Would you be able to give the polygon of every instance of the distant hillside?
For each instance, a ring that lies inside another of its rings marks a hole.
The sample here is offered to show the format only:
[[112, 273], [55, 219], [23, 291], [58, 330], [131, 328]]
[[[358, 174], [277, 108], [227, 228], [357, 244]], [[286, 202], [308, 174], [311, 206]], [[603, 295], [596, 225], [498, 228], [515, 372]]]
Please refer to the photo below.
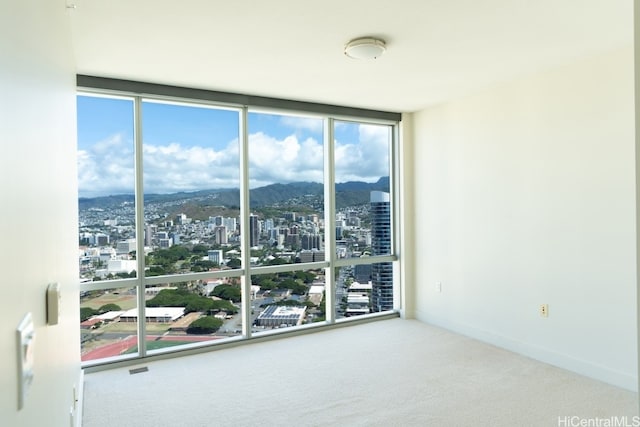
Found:
[[[250, 190], [250, 203], [252, 208], [280, 205], [300, 206], [316, 202], [324, 197], [324, 188], [323, 184], [311, 182], [297, 182], [286, 184], [274, 184]], [[191, 210], [203, 212], [212, 210], [206, 208], [239, 209], [239, 189], [219, 189], [215, 190], [204, 190], [193, 192], [182, 192], [167, 194], [145, 194], [145, 203], [165, 204], [171, 206], [189, 205]], [[345, 207], [369, 203], [371, 190], [389, 191], [389, 177], [383, 177], [374, 183], [359, 182], [355, 181], [336, 184], [336, 204], [338, 209]], [[79, 198], [79, 206], [81, 210], [93, 208], [108, 209], [134, 203], [134, 195], [115, 195], [93, 198]]]
[[111, 208], [122, 205], [125, 203], [134, 203], [134, 195], [122, 195], [113, 195], [100, 197], [90, 198], [79, 198], [79, 206], [80, 210], [94, 208], [102, 208], [100, 209]]
[[358, 181], [351, 181], [343, 183], [336, 183], [336, 192], [347, 191], [384, 191], [389, 192], [389, 177], [382, 177], [375, 183], [369, 183]]
[[318, 183], [310, 182], [298, 182], [286, 184], [274, 184], [250, 190], [250, 203], [252, 207], [261, 207], [284, 203], [290, 200], [300, 198], [306, 196], [323, 196], [323, 185]]

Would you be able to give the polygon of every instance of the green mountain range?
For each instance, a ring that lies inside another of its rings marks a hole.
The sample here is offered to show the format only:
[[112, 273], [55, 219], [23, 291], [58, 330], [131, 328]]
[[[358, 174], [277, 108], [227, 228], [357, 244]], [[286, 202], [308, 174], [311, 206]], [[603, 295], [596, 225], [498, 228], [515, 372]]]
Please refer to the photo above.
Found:
[[[252, 208], [259, 208], [271, 206], [303, 206], [316, 207], [321, 206], [324, 195], [324, 188], [323, 184], [312, 182], [293, 182], [295, 183], [281, 184], [277, 183], [250, 190], [250, 204]], [[145, 194], [145, 203], [165, 204], [176, 205], [187, 204], [201, 206], [217, 206], [236, 210], [240, 204], [239, 189], [213, 189], [190, 192], [181, 192], [166, 194]], [[355, 181], [336, 184], [336, 205], [338, 209], [350, 206], [355, 206], [370, 203], [370, 191], [389, 191], [389, 177], [383, 177], [374, 183]], [[89, 198], [79, 198], [79, 209], [108, 209], [134, 203], [134, 196], [130, 194], [123, 194]]]

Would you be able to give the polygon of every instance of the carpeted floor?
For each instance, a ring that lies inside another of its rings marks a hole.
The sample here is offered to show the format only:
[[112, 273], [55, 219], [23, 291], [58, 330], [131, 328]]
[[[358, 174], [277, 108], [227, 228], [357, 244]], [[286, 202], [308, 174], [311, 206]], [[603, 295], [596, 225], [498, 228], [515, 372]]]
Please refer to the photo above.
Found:
[[638, 415], [637, 394], [577, 375], [417, 321], [392, 319], [236, 347], [202, 354], [146, 363], [149, 371], [130, 376], [128, 367], [85, 375], [83, 427], [129, 426], [133, 427], [248, 426], [518, 426], [626, 425], [612, 423], [619, 421], [632, 426]]

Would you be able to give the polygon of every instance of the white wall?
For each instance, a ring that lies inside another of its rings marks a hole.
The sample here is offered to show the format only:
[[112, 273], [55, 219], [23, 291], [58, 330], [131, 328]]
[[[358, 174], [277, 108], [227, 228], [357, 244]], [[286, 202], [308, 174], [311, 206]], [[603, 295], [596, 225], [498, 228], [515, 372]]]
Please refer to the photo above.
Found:
[[[0, 237], [0, 276], [2, 281], [0, 337], [0, 423], [4, 426], [69, 426], [73, 386], [77, 385], [80, 369], [79, 352], [77, 266], [77, 208], [75, 102], [75, 73], [68, 18], [64, 1], [57, 0], [0, 1]], [[23, 410], [17, 411], [17, 359], [15, 328], [27, 311], [32, 313], [36, 331], [35, 354], [35, 377]], [[62, 291], [60, 324], [53, 326], [46, 326], [45, 288], [49, 282], [60, 282]]]
[[[416, 250], [416, 317], [568, 369], [630, 389], [637, 389], [634, 113], [633, 47], [629, 47], [520, 79], [414, 115]], [[549, 318], [539, 317], [538, 306], [549, 303]], [[442, 292], [437, 292], [436, 283], [442, 282]]]
[[413, 133], [414, 127], [412, 114], [403, 114], [402, 120], [399, 127], [399, 146], [396, 167], [399, 171], [399, 199], [396, 205], [399, 213], [397, 230], [400, 236], [400, 243], [398, 252], [400, 268], [398, 272], [400, 280], [394, 279], [394, 283], [401, 283], [401, 285], [394, 289], [394, 295], [400, 295], [399, 305], [402, 307], [401, 314], [403, 318], [413, 318], [415, 314], [415, 304], [416, 280], [415, 271], [412, 267], [416, 264], [415, 249], [415, 203], [413, 195], [416, 187], [414, 183], [414, 169], [413, 165], [414, 155], [413, 143], [414, 137]]

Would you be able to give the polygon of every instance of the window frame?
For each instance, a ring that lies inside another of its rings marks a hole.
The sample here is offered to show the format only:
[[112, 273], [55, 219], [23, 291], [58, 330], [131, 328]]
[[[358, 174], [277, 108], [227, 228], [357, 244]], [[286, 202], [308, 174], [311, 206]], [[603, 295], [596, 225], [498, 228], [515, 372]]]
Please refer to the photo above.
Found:
[[[145, 319], [145, 287], [200, 279], [241, 278], [241, 293], [242, 333], [237, 337], [183, 345], [160, 350], [147, 350], [146, 321], [138, 320], [138, 353], [82, 362], [82, 367], [91, 370], [98, 370], [114, 364], [129, 364], [140, 359], [174, 357], [213, 349], [278, 335], [287, 335], [354, 322], [378, 318], [397, 317], [402, 309], [402, 287], [399, 254], [400, 243], [399, 222], [401, 208], [399, 197], [399, 138], [400, 114], [369, 110], [233, 94], [86, 76], [78, 76], [77, 96], [133, 99], [134, 103], [135, 222], [136, 236], [145, 231], [143, 176], [143, 128], [142, 105], [144, 101], [238, 111], [239, 117], [239, 155], [241, 254], [242, 263], [241, 268], [221, 271], [175, 274], [146, 277], [145, 272], [145, 256], [137, 256], [137, 277], [82, 283], [82, 292], [119, 288], [136, 288], [138, 319]], [[324, 181], [324, 222], [325, 260], [307, 263], [298, 263], [267, 266], [252, 266], [250, 262], [249, 203], [249, 145], [248, 120], [249, 112], [319, 118], [323, 119]], [[351, 123], [389, 126], [389, 180], [391, 251], [389, 255], [377, 255], [364, 258], [338, 258], [336, 250], [335, 151], [335, 121]], [[307, 270], [325, 269], [326, 320], [293, 328], [260, 332], [257, 337], [251, 330], [251, 275]], [[336, 318], [336, 285], [333, 270], [343, 267], [384, 262], [393, 263], [393, 292], [394, 306], [392, 310], [352, 317]], [[136, 238], [137, 254], [144, 253], [144, 239]]]

